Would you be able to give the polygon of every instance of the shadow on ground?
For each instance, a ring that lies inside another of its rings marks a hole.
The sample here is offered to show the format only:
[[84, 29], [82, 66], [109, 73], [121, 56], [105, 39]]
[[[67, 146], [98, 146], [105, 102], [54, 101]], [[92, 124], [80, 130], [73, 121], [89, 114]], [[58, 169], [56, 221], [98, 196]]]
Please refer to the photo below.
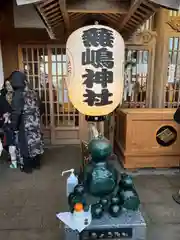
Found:
[[[60, 177], [62, 171], [73, 167], [78, 169], [80, 164], [81, 158], [80, 150], [78, 146], [63, 146], [55, 149], [46, 150], [43, 160], [43, 168], [39, 171], [35, 171], [29, 175], [22, 173], [18, 170], [13, 170], [8, 168], [7, 164], [0, 163], [0, 240], [60, 240], [64, 239], [63, 234], [63, 229], [56, 218], [56, 213], [67, 209], [67, 205], [65, 193], [65, 178]], [[180, 205], [176, 204], [172, 199], [172, 195], [180, 186], [180, 174], [175, 174], [166, 176], [162, 175], [146, 175], [134, 176], [134, 181], [142, 202], [142, 209], [148, 225], [147, 240], [180, 240]]]

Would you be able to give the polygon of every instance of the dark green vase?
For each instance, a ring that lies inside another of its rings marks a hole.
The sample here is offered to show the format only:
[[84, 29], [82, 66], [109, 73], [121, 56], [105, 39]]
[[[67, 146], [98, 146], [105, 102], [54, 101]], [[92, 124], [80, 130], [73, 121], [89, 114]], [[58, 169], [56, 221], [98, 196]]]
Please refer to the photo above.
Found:
[[111, 166], [107, 163], [107, 158], [111, 155], [112, 151], [112, 149], [111, 145], [108, 140], [104, 139], [94, 139], [90, 142], [88, 147], [92, 158], [91, 163], [86, 166], [85, 171], [85, 183], [89, 193], [97, 197], [103, 197], [113, 192], [113, 191], [117, 184], [117, 171]]
[[117, 195], [118, 196], [113, 196], [111, 199], [111, 204], [121, 204], [121, 200], [119, 196]]
[[112, 151], [112, 147], [110, 143], [107, 139], [103, 138], [101, 139], [95, 139], [91, 140], [88, 146], [88, 149], [91, 155], [93, 162], [95, 162], [106, 161], [107, 157], [109, 157], [111, 155]]
[[123, 207], [128, 210], [134, 210], [132, 211], [138, 210], [140, 203], [139, 197], [138, 196], [135, 190], [133, 189], [129, 190], [123, 190], [119, 192], [119, 195], [122, 200], [122, 207]]
[[107, 195], [111, 194], [116, 186], [117, 182], [117, 177], [116, 172], [107, 165], [107, 163], [97, 163], [90, 174], [89, 175], [87, 181], [88, 189], [91, 194], [97, 197], [103, 197]]
[[118, 217], [121, 213], [121, 206], [117, 204], [111, 204], [109, 208], [109, 214], [113, 217]]
[[83, 184], [77, 184], [79, 185], [75, 186], [74, 190], [74, 194], [77, 195], [83, 195], [85, 193], [85, 189]]
[[109, 204], [109, 200], [106, 198], [101, 198], [99, 202], [103, 207], [105, 210], [107, 208]]
[[94, 218], [98, 219], [102, 217], [103, 215], [104, 210], [102, 204], [98, 203], [95, 204], [94, 203], [91, 207], [91, 210], [92, 218]]
[[86, 202], [84, 196], [79, 194], [71, 193], [68, 198], [68, 203], [71, 211], [73, 211], [74, 205], [77, 203], [82, 203], [84, 207], [86, 206]]
[[119, 183], [119, 189], [122, 190], [132, 189], [134, 186], [133, 187], [133, 182], [132, 177], [124, 173], [122, 174], [121, 175], [121, 179]]

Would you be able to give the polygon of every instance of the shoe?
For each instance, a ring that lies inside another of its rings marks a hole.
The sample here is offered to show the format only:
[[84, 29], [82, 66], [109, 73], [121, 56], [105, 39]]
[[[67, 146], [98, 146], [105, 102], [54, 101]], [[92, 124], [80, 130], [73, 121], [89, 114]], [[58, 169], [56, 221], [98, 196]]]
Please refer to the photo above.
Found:
[[28, 173], [32, 173], [32, 168], [31, 167], [27, 167], [26, 165], [26, 167], [22, 165], [20, 167], [20, 171], [28, 174]]
[[20, 165], [20, 170], [23, 172], [28, 173], [32, 173], [32, 169], [33, 171], [31, 164], [31, 159], [29, 158], [24, 158], [23, 161], [23, 165]]
[[31, 164], [32, 168], [38, 170], [40, 169], [41, 165], [40, 160], [40, 156], [37, 156], [30, 161], [32, 161]]

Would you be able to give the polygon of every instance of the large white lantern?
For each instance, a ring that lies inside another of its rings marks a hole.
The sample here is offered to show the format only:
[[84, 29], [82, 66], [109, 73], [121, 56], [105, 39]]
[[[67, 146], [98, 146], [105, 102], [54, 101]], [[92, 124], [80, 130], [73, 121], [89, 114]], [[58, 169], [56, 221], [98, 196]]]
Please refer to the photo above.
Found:
[[89, 25], [81, 28], [73, 32], [68, 38], [66, 46], [68, 62], [68, 69], [67, 84], [70, 100], [76, 109], [83, 114], [90, 116], [100, 116], [109, 114], [122, 102], [124, 79], [124, 53], [125, 49], [124, 40], [118, 32], [111, 28], [101, 25]]

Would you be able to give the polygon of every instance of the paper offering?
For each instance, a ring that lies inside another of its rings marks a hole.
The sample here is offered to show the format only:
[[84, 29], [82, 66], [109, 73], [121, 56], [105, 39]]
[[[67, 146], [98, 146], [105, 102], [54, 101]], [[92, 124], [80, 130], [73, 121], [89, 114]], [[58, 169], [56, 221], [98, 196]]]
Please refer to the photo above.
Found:
[[[78, 219], [78, 222], [77, 220], [73, 218], [73, 214], [69, 212], [62, 212], [56, 215], [58, 219], [64, 223], [66, 225], [73, 230], [77, 230], [78, 232], [82, 232], [85, 228], [89, 226], [92, 220], [91, 216], [92, 215], [88, 213], [90, 212], [84, 212], [84, 217], [82, 219]], [[86, 219], [87, 221], [85, 221]], [[88, 221], [88, 223], [86, 222]]]

